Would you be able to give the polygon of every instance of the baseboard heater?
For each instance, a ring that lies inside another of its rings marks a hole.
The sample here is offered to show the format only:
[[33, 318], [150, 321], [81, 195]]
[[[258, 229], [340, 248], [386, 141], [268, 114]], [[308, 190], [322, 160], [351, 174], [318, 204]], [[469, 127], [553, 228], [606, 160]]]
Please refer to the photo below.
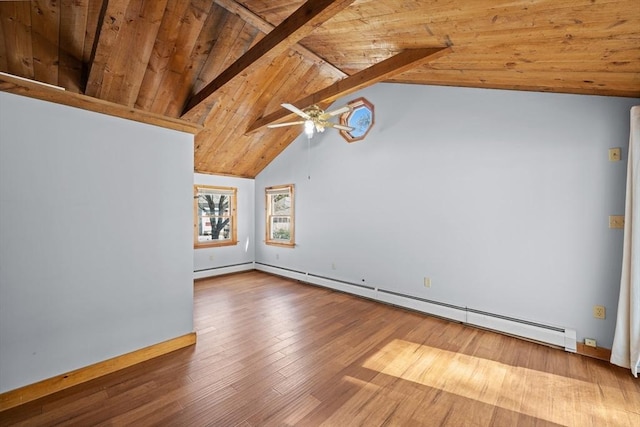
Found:
[[573, 329], [553, 326], [469, 308], [421, 298], [378, 288], [370, 285], [348, 282], [306, 272], [299, 271], [256, 262], [255, 269], [269, 273], [301, 281], [368, 298], [382, 302], [467, 324], [519, 337], [562, 348], [569, 352], [576, 352], [577, 348], [576, 331]]
[[255, 264], [252, 260], [251, 262], [234, 264], [203, 269], [198, 270], [194, 270], [194, 280], [199, 279], [240, 272], [254, 270], [255, 268]]

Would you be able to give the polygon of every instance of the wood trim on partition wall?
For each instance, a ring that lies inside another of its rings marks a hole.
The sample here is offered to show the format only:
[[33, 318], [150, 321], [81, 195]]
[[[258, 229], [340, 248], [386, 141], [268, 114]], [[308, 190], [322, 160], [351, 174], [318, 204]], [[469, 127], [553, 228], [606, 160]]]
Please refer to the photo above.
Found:
[[609, 362], [611, 358], [611, 350], [606, 348], [598, 347], [593, 347], [587, 346], [582, 343], [577, 343], [577, 347], [576, 352], [579, 354], [602, 360]]
[[66, 91], [62, 89], [41, 84], [37, 82], [12, 76], [2, 73], [0, 77], [0, 91], [64, 105], [148, 124], [196, 135], [203, 127], [199, 125], [180, 119], [160, 115], [76, 93]]
[[188, 334], [153, 345], [91, 365], [29, 385], [0, 394], [0, 413], [3, 411], [71, 387], [131, 366], [194, 344], [196, 343], [196, 332]]

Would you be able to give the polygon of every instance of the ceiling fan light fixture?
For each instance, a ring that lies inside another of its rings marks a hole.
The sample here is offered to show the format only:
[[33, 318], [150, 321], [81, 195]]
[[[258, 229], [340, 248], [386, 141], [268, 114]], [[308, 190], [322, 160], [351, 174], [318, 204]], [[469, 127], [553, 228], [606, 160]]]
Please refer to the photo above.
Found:
[[316, 132], [323, 133], [327, 127], [348, 131], [353, 131], [354, 127], [331, 122], [329, 119], [334, 116], [353, 110], [350, 106], [346, 106], [330, 111], [326, 112], [316, 105], [313, 105], [302, 110], [292, 104], [284, 103], [281, 106], [292, 112], [304, 119], [299, 121], [283, 123], [270, 124], [266, 127], [273, 128], [302, 124], [304, 125], [304, 132], [310, 140]]
[[313, 120], [312, 120], [309, 119], [304, 122], [304, 130], [306, 135], [310, 138], [312, 137], [314, 133], [314, 129], [315, 125]]

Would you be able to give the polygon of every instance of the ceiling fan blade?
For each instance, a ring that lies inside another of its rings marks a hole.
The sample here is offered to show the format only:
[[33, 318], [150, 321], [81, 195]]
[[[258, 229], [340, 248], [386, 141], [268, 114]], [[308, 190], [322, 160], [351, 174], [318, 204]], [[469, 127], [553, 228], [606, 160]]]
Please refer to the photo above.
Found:
[[270, 128], [275, 128], [289, 126], [303, 124], [306, 122], [304, 121], [297, 121], [295, 122], [289, 122], [277, 124], [271, 124], [266, 127]]
[[355, 129], [352, 127], [346, 126], [338, 124], [333, 124], [332, 128], [333, 127], [340, 130], [348, 131], [352, 131]]
[[335, 110], [329, 111], [322, 114], [322, 118], [327, 118], [331, 117], [345, 113], [349, 111], [351, 111], [351, 107], [347, 106], [342, 107]]
[[311, 117], [305, 112], [295, 106], [291, 104], [286, 103], [282, 103], [281, 106], [302, 117], [306, 119], [310, 119]]

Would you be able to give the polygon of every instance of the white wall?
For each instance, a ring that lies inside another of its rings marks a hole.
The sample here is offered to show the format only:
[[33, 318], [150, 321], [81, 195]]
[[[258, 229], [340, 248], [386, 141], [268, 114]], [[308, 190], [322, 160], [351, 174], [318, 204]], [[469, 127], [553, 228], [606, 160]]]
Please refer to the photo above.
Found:
[[[393, 84], [380, 84], [335, 103], [336, 107], [362, 95], [375, 104], [376, 124], [364, 141], [348, 144], [332, 129], [313, 138], [309, 157], [306, 138], [300, 137], [256, 178], [256, 236], [264, 235], [264, 187], [292, 183], [296, 185], [296, 246], [293, 250], [256, 243], [256, 262], [283, 267], [460, 306], [542, 323], [577, 329], [579, 341], [586, 337], [596, 338], [600, 346], [611, 348], [620, 276], [622, 231], [608, 229], [608, 215], [624, 213], [624, 190], [630, 107], [640, 101], [635, 99]], [[610, 163], [606, 151], [611, 147], [623, 147], [623, 162]], [[592, 309], [597, 303], [607, 307], [607, 320], [593, 319]], [[432, 279], [432, 288], [423, 287], [424, 276]]]
[[5, 93], [0, 93], [0, 393], [189, 333], [193, 331], [192, 236], [193, 135]]
[[[192, 331], [192, 279], [247, 268], [254, 261], [376, 287], [447, 303], [577, 329], [579, 338], [595, 337], [601, 346], [611, 347], [620, 274], [622, 231], [607, 229], [607, 216], [624, 212], [624, 187], [629, 108], [640, 100], [521, 92], [381, 84], [344, 99], [337, 106], [362, 94], [376, 105], [376, 125], [364, 141], [348, 144], [331, 130], [313, 138], [309, 154], [305, 137], [297, 140], [254, 180], [193, 173], [193, 139], [190, 135], [0, 92], [0, 393]], [[192, 225], [192, 184], [238, 187], [238, 246], [193, 250]], [[296, 249], [266, 246], [254, 236], [264, 236], [264, 187], [296, 183]], [[608, 162], [607, 148], [623, 146], [623, 162]], [[602, 322], [591, 317], [593, 304], [606, 305], [608, 318]], [[423, 288], [424, 276], [432, 279], [432, 288]]]
[[253, 179], [240, 178], [196, 173], [193, 178], [196, 185], [206, 185], [230, 187], [237, 187], [237, 231], [238, 245], [207, 248], [199, 248], [194, 250], [194, 278], [208, 277], [240, 271], [249, 270], [254, 268], [253, 262], [255, 257], [255, 228], [254, 224], [255, 212], [254, 199], [255, 201], [254, 183]]

